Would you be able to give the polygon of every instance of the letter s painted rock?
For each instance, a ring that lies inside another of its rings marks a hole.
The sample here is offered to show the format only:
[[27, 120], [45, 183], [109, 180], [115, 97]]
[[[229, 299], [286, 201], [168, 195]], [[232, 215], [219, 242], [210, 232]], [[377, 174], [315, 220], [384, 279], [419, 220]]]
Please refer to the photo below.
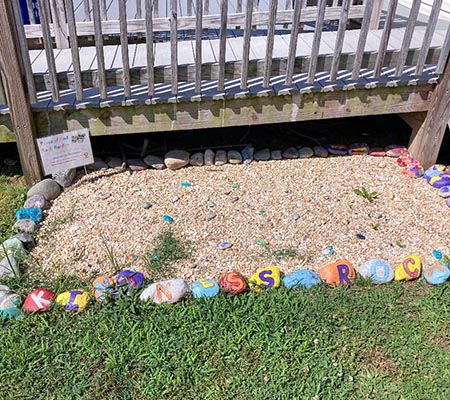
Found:
[[277, 288], [281, 285], [280, 271], [277, 266], [271, 266], [258, 269], [249, 279], [249, 284], [251, 289], [258, 292], [269, 289], [273, 288]]
[[411, 255], [403, 260], [397, 267], [395, 270], [394, 277], [395, 281], [409, 280], [413, 280], [418, 278], [421, 274], [421, 269], [422, 269], [420, 257], [417, 255]]
[[219, 284], [221, 289], [226, 292], [230, 295], [236, 295], [245, 291], [249, 288], [244, 277], [239, 273], [235, 271], [232, 271], [227, 273], [219, 279]]
[[352, 264], [348, 260], [344, 259], [341, 259], [336, 262], [325, 266], [319, 269], [319, 274], [322, 280], [327, 283], [333, 286], [337, 286], [342, 285], [351, 284], [356, 277], [356, 272]]
[[189, 285], [182, 279], [173, 279], [154, 283], [149, 286], [141, 293], [140, 298], [141, 301], [151, 301], [158, 304], [163, 303], [174, 303], [178, 301], [187, 295], [190, 291]]

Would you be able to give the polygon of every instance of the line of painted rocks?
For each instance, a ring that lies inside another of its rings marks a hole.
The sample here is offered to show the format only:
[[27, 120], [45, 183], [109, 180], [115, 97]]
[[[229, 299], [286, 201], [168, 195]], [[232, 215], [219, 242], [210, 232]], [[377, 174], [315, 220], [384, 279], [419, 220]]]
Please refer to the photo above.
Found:
[[[341, 259], [320, 268], [318, 272], [306, 269], [298, 270], [284, 276], [277, 265], [260, 268], [248, 278], [236, 271], [227, 272], [217, 281], [210, 279], [201, 279], [194, 281], [190, 286], [183, 278], [173, 279], [152, 283], [143, 290], [144, 282], [144, 277], [142, 273], [130, 270], [123, 270], [115, 277], [103, 275], [96, 278], [92, 283], [92, 294], [82, 289], [76, 289], [63, 292], [57, 296], [50, 290], [43, 288], [34, 289], [26, 298], [23, 304], [24, 310], [28, 312], [41, 312], [49, 311], [53, 302], [57, 303], [67, 311], [81, 312], [86, 310], [91, 296], [101, 303], [105, 304], [124, 295], [129, 295], [142, 290], [138, 299], [143, 302], [149, 301], [157, 304], [166, 303], [176, 303], [190, 294], [195, 298], [215, 297], [221, 291], [231, 296], [237, 295], [247, 291], [262, 292], [266, 290], [279, 288], [281, 284], [290, 289], [301, 287], [309, 289], [314, 286], [324, 283], [335, 287], [345, 285], [351, 285], [357, 277], [358, 273], [362, 278], [370, 280], [375, 284], [381, 284], [396, 281], [407, 281], [414, 280], [422, 276], [429, 283], [435, 285], [445, 283], [450, 277], [450, 268], [441, 262], [431, 266], [422, 271], [422, 263], [419, 255], [409, 255], [395, 269], [386, 261], [379, 259], [371, 259], [365, 262], [356, 270], [352, 264], [346, 259]], [[0, 286], [0, 315], [19, 319], [23, 317], [18, 297], [5, 286]]]

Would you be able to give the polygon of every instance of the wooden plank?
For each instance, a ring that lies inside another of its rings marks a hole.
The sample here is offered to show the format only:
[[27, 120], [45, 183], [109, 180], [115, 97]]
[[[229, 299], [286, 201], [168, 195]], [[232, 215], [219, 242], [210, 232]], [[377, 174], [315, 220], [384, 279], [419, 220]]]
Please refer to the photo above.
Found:
[[369, 27], [370, 30], [375, 30], [379, 28], [380, 21], [382, 10], [383, 4], [383, 0], [374, 0], [373, 10], [372, 10]]
[[90, 7], [89, 0], [84, 0], [83, 3], [84, 8], [84, 12], [85, 20], [87, 21], [91, 21]]
[[93, 1], [93, 16], [95, 31], [95, 42], [97, 65], [97, 76], [98, 86], [100, 90], [100, 95], [102, 99], [107, 99], [107, 87], [105, 67], [103, 39], [102, 29], [102, 25], [100, 11], [100, 6], [99, 1]]
[[307, 83], [311, 85], [314, 81], [315, 73], [316, 73], [317, 63], [319, 52], [324, 19], [325, 13], [326, 4], [326, 0], [319, 0], [319, 5], [316, 23], [315, 28], [313, 44], [311, 56], [308, 73], [308, 79]]
[[106, 1], [107, 0], [100, 0], [100, 6], [101, 20], [104, 21], [108, 20], [107, 10]]
[[154, 14], [153, 5], [153, 0], [145, 0], [145, 4], [146, 28], [146, 47], [147, 69], [147, 77], [148, 93], [151, 97], [154, 93], [154, 64], [153, 41], [154, 41], [153, 34], [153, 21], [152, 14]]
[[135, 19], [141, 19], [142, 17], [142, 5], [141, 0], [136, 0], [136, 12], [134, 20]]
[[26, 0], [27, 9], [30, 21], [30, 24], [36, 24], [36, 21], [34, 9], [33, 5], [32, 0]]
[[15, 27], [13, 10], [11, 8], [11, 3], [7, 0], [0, 0], [0, 30], [2, 34], [0, 36], [0, 63], [1, 79], [4, 83], [7, 94], [13, 128], [15, 135], [22, 168], [26, 181], [30, 185], [42, 179], [42, 175], [34, 138], [35, 136], [35, 128], [30, 105], [23, 81], [23, 75], [21, 69], [21, 58], [17, 51], [17, 46], [18, 40]]
[[[345, 35], [348, 16], [351, 0], [343, 0], [342, 9], [339, 21], [338, 31], [334, 48], [333, 60], [330, 75], [330, 81], [335, 81], [337, 76], [343, 48]], [[338, 1], [336, 0], [336, 5]]]
[[290, 87], [292, 84], [293, 75], [295, 63], [295, 56], [297, 48], [299, 27], [300, 27], [301, 12], [305, 0], [296, 0], [294, 7], [294, 12], [292, 16], [292, 23], [289, 47], [289, 54], [287, 63], [286, 74], [286, 79], [285, 84]]
[[364, 14], [359, 37], [354, 65], [352, 73], [352, 80], [358, 80], [359, 74], [361, 68], [368, 32], [369, 32], [370, 22], [371, 14], [372, 16], [373, 2], [375, 0], [366, 0]]
[[265, 59], [264, 66], [264, 76], [263, 87], [267, 88], [270, 84], [270, 80], [272, 68], [272, 61], [274, 42], [274, 37], [276, 25], [276, 20], [277, 6], [278, 0], [271, 0], [270, 5], [269, 22], [267, 36], [267, 43]]
[[196, 93], [201, 93], [202, 69], [202, 59], [203, 61], [202, 52], [203, 48], [202, 39], [202, 28], [203, 8], [203, 4], [202, 0], [196, 0], [196, 13], [195, 44], [195, 89]]
[[423, 124], [426, 118], [427, 114], [427, 112], [414, 112], [412, 113], [402, 113], [398, 114], [412, 129], [410, 140], [408, 146], [409, 147], [414, 140], [420, 128]]
[[50, 0], [51, 17], [53, 25], [53, 31], [55, 36], [56, 48], [69, 48], [68, 33], [66, 18], [65, 7], [64, 0]]
[[248, 70], [248, 66], [250, 51], [251, 33], [252, 27], [253, 5], [253, 0], [247, 0], [246, 15], [244, 33], [244, 38], [242, 58], [242, 65], [241, 80], [240, 89], [247, 89]]
[[77, 40], [77, 35], [75, 17], [73, 4], [73, 0], [66, 0], [66, 11], [68, 26], [71, 54], [72, 61], [73, 63], [74, 79], [76, 94], [76, 100], [81, 101], [83, 97], [83, 89], [81, 75], [81, 69], [79, 52]]
[[437, 64], [436, 73], [439, 74], [443, 73], [447, 59], [448, 59], [450, 52], [450, 26], [449, 26], [446, 34], [445, 39], [441, 53]]
[[221, 0], [221, 23], [219, 37], [220, 35], [219, 42], [219, 62], [218, 85], [218, 91], [224, 91], [225, 72], [226, 54], [227, 25], [228, 5], [228, 0]]
[[171, 82], [172, 94], [177, 95], [178, 79], [178, 49], [177, 26], [177, 0], [170, 0], [170, 8], [171, 12], [170, 19], [170, 43], [171, 65]]
[[130, 67], [128, 47], [127, 17], [127, 14], [125, 0], [118, 0], [119, 6], [120, 32], [120, 38], [122, 61], [122, 78], [125, 96], [126, 97], [130, 97], [131, 93], [130, 84]]

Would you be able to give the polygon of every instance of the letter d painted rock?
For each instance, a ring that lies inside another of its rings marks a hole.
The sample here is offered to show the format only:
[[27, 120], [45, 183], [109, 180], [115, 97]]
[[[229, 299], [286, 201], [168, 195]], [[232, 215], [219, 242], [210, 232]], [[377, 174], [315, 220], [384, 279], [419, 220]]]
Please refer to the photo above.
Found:
[[420, 257], [417, 255], [411, 255], [403, 260], [397, 267], [394, 273], [394, 277], [395, 281], [409, 280], [413, 280], [418, 278], [421, 274], [421, 269], [422, 269]]
[[258, 269], [249, 279], [249, 284], [251, 289], [255, 291], [260, 292], [264, 290], [274, 288], [278, 288], [281, 282], [280, 275], [280, 269], [276, 266], [269, 266], [271, 267], [266, 267]]
[[143, 291], [140, 296], [140, 301], [151, 301], [158, 304], [163, 303], [174, 303], [178, 301], [189, 293], [190, 289], [188, 284], [182, 279], [173, 279], [171, 280], [163, 281], [152, 284]]
[[24, 307], [26, 311], [31, 312], [37, 312], [41, 313], [50, 310], [51, 303], [54, 301], [55, 293], [47, 289], [42, 288], [38, 288], [29, 293], [24, 302]]
[[423, 271], [423, 275], [426, 281], [431, 284], [436, 285], [441, 284], [447, 281], [450, 276], [450, 269], [446, 266], [443, 264], [437, 264], [439, 265], [435, 265], [428, 268]]
[[245, 291], [249, 288], [244, 277], [239, 273], [235, 271], [226, 273], [219, 281], [219, 284], [221, 289], [226, 292], [230, 295], [236, 295]]
[[298, 270], [286, 275], [283, 279], [283, 283], [285, 287], [290, 288], [295, 288], [301, 286], [308, 288], [310, 288], [315, 285], [323, 283], [320, 277], [315, 271], [307, 270]]
[[208, 279], [201, 279], [192, 283], [191, 288], [194, 298], [208, 297], [212, 297], [216, 296], [219, 292], [220, 288], [218, 283], [214, 280]]
[[329, 264], [319, 270], [319, 274], [322, 280], [330, 285], [335, 286], [351, 284], [356, 277], [356, 272], [353, 266], [350, 262], [345, 259], [341, 259], [336, 262], [332, 264]]
[[80, 312], [85, 310], [87, 306], [89, 299], [89, 294], [85, 291], [81, 289], [74, 289], [76, 290], [67, 291], [62, 293], [58, 295], [55, 302], [63, 306], [64, 306], [66, 311], [75, 311]]

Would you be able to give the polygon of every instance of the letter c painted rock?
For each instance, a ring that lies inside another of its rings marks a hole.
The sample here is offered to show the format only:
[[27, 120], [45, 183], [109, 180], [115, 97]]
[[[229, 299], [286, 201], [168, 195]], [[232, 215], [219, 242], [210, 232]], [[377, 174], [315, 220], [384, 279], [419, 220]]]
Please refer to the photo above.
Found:
[[280, 269], [276, 266], [269, 266], [271, 267], [266, 267], [258, 269], [249, 279], [249, 284], [251, 289], [258, 292], [269, 289], [274, 288], [278, 288], [281, 282], [280, 275]]
[[396, 268], [394, 273], [394, 277], [395, 281], [412, 280], [416, 279], [420, 277], [422, 268], [421, 263], [420, 257], [417, 255], [412, 255], [405, 258]]
[[352, 264], [348, 260], [344, 259], [341, 259], [336, 262], [325, 266], [319, 269], [319, 274], [322, 280], [327, 283], [333, 286], [347, 285], [352, 283], [352, 282], [356, 277], [356, 272]]
[[245, 291], [249, 288], [244, 277], [239, 273], [235, 271], [232, 271], [227, 273], [219, 279], [219, 284], [221, 289], [226, 292], [230, 295], [236, 295]]

